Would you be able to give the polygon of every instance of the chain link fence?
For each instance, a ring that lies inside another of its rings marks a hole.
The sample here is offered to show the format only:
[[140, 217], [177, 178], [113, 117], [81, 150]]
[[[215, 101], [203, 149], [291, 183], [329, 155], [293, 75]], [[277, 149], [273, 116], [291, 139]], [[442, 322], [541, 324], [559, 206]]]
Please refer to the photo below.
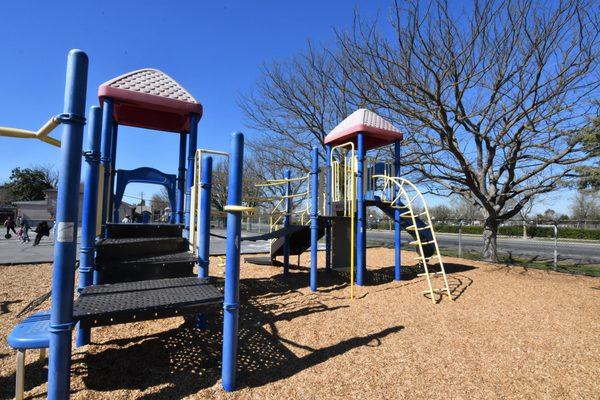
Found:
[[[559, 271], [568, 273], [600, 276], [600, 221], [561, 221], [557, 223], [522, 221], [511, 221], [500, 226], [497, 241], [499, 259], [502, 264]], [[476, 260], [482, 260], [483, 238], [483, 221], [444, 220], [434, 222], [434, 228], [443, 255]], [[393, 222], [389, 218], [369, 215], [368, 232], [368, 245], [392, 247], [394, 243]], [[244, 216], [242, 220], [242, 229], [249, 232], [264, 233], [269, 231], [269, 214], [264, 213]], [[214, 229], [225, 229], [226, 216], [215, 212], [210, 221]], [[405, 248], [409, 248], [408, 243], [411, 239], [407, 232], [402, 232], [402, 243]], [[298, 218], [294, 223], [308, 222]]]

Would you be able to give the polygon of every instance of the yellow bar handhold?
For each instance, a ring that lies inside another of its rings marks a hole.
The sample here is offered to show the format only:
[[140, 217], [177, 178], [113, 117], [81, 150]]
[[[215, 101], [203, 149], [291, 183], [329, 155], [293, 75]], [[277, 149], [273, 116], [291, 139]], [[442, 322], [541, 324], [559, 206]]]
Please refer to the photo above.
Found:
[[224, 207], [224, 211], [229, 212], [240, 212], [253, 211], [257, 208], [253, 207], [252, 207], [237, 205], [227, 205]]
[[36, 138], [42, 141], [57, 147], [60, 147], [61, 143], [59, 140], [49, 137], [49, 133], [53, 131], [61, 122], [55, 117], [53, 117], [48, 121], [36, 132], [28, 130], [16, 128], [4, 127], [0, 127], [0, 136], [12, 137], [21, 138]]

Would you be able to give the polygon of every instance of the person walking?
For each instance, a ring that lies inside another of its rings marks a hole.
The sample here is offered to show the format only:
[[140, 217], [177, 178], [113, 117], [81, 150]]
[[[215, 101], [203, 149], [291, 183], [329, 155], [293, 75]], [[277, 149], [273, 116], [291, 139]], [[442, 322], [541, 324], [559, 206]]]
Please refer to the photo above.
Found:
[[25, 219], [24, 218], [21, 220], [22, 236], [22, 243], [26, 243], [31, 241], [30, 240], [28, 233], [30, 229], [30, 227], [29, 222]]
[[47, 222], [46, 221], [42, 221], [35, 229], [36, 235], [33, 246], [38, 246], [43, 236], [49, 236], [50, 230], [50, 229]]
[[6, 233], [5, 237], [6, 239], [10, 239], [11, 238], [10, 231], [12, 230], [15, 234], [16, 235], [17, 233], [15, 229], [15, 222], [12, 216], [8, 216], [4, 223], [4, 227], [6, 228]]

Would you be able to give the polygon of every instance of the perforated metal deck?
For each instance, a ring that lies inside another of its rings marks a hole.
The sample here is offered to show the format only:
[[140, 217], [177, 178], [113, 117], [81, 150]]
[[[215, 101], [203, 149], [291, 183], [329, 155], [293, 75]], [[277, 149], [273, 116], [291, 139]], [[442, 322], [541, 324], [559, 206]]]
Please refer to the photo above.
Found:
[[74, 305], [73, 313], [74, 319], [79, 321], [81, 327], [91, 327], [111, 325], [129, 322], [148, 320], [198, 313], [209, 305], [223, 302], [223, 294], [205, 279], [194, 277], [180, 278], [141, 281], [92, 286], [85, 288], [76, 301]]

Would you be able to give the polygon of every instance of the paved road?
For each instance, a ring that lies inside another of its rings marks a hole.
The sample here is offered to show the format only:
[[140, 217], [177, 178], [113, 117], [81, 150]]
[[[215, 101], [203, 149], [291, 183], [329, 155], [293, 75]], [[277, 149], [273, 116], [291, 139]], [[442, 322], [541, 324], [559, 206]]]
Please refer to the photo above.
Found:
[[[554, 242], [550, 240], [542, 240], [511, 238], [501, 238], [498, 238], [498, 249], [500, 253], [506, 254], [511, 253], [514, 257], [518, 256], [533, 257], [538, 256], [538, 259], [544, 260], [553, 258], [554, 246]], [[600, 242], [563, 242], [559, 241], [557, 246], [559, 259], [564, 260], [568, 259], [577, 261], [583, 263], [600, 263]], [[367, 235], [368, 240], [371, 244], [380, 243], [386, 245], [392, 245], [394, 241], [394, 236], [393, 232], [387, 231], [369, 231]], [[462, 245], [463, 251], [474, 251], [479, 252], [482, 248], [482, 238], [477, 236], [468, 236], [462, 235]], [[457, 251], [458, 247], [458, 235], [440, 234], [436, 235], [441, 248], [451, 249]], [[412, 238], [403, 231], [401, 238], [402, 245], [407, 245]]]
[[[51, 234], [50, 238], [47, 237], [43, 238], [39, 246], [32, 246], [32, 242], [24, 244], [19, 243], [14, 237], [8, 240], [4, 238], [0, 239], [0, 264], [38, 263], [51, 262], [53, 258], [53, 238]], [[265, 240], [256, 242], [242, 241], [242, 253], [260, 253], [269, 251], [269, 242]], [[214, 237], [211, 240], [210, 251], [211, 255], [221, 255], [225, 254], [226, 244], [226, 240]], [[225, 236], [226, 234], [225, 230], [213, 229], [214, 233]], [[243, 233], [242, 236], [246, 235], [255, 235], [248, 233]], [[79, 257], [79, 244], [77, 254]]]
[[[51, 262], [53, 252], [53, 242], [52, 238], [44, 238], [39, 246], [35, 247], [30, 244], [21, 244], [15, 239], [0, 239], [0, 264], [17, 263], [28, 263]], [[554, 245], [552, 241], [511, 238], [498, 238], [498, 247], [500, 252], [506, 254], [510, 252], [513, 256], [537, 257], [544, 260], [553, 258]], [[576, 242], [558, 242], [558, 249], [559, 259], [568, 259], [583, 263], [600, 263], [600, 243]], [[393, 245], [393, 232], [387, 231], [369, 231], [367, 236], [369, 245]], [[269, 248], [268, 241], [247, 242], [242, 241], [242, 253], [253, 253], [268, 252]], [[481, 237], [468, 236], [462, 235], [463, 251], [480, 251], [482, 246]], [[440, 247], [454, 250], [458, 249], [458, 235], [437, 234]], [[213, 237], [211, 241], [211, 255], [221, 255], [225, 253], [226, 240]], [[408, 243], [411, 239], [409, 235], [403, 232], [402, 237], [402, 245], [408, 247]], [[214, 234], [225, 235], [225, 231], [220, 229], [213, 229]], [[242, 236], [254, 234], [243, 232]], [[321, 242], [319, 248], [324, 248]]]

